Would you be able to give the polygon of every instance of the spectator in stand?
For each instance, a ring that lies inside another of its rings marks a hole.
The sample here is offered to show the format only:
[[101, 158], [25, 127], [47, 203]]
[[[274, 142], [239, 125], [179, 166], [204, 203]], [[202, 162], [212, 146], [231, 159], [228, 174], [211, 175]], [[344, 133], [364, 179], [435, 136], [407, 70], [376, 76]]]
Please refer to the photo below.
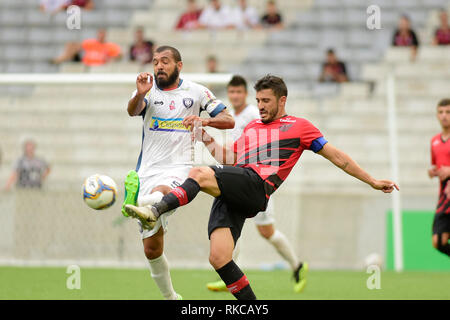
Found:
[[130, 48], [129, 55], [130, 60], [142, 64], [142, 65], [152, 63], [153, 57], [154, 47], [154, 43], [151, 41], [145, 40], [144, 36], [144, 32], [141, 27], [136, 29], [135, 34], [135, 41]]
[[55, 14], [65, 9], [70, 0], [40, 0], [40, 4], [39, 7], [41, 11], [47, 13], [51, 14]]
[[68, 61], [77, 61], [79, 58], [85, 66], [97, 66], [121, 59], [122, 55], [120, 46], [114, 43], [106, 42], [106, 29], [99, 29], [97, 33], [97, 38], [93, 39], [87, 39], [80, 43], [71, 42], [66, 45], [63, 53], [58, 57], [52, 60], [52, 63], [57, 64]]
[[31, 139], [27, 139], [24, 143], [24, 155], [18, 159], [15, 164], [14, 169], [9, 178], [4, 188], [8, 192], [14, 183], [16, 183], [16, 187], [21, 188], [41, 188], [44, 181], [51, 171], [46, 161], [35, 156], [36, 143]]
[[343, 62], [339, 61], [333, 49], [327, 49], [327, 55], [326, 62], [323, 63], [322, 68], [322, 72], [319, 79], [320, 82], [335, 82], [340, 83], [349, 81], [348, 78], [345, 65]]
[[187, 0], [187, 8], [186, 12], [181, 15], [176, 25], [176, 30], [194, 30], [198, 28], [199, 27], [199, 23], [198, 21], [202, 12], [202, 9], [197, 8], [196, 0]]
[[212, 55], [211, 55], [207, 57], [206, 61], [206, 65], [207, 73], [218, 73], [218, 62], [216, 56]]
[[415, 60], [417, 53], [417, 49], [419, 45], [419, 42], [415, 32], [411, 27], [410, 19], [406, 15], [402, 15], [399, 20], [398, 27], [393, 36], [392, 43], [393, 46], [400, 46], [411, 47], [412, 50], [411, 55], [411, 60]]
[[75, 5], [85, 10], [87, 10], [89, 11], [95, 8], [94, 1], [92, 0], [69, 0], [67, 5], [64, 7], [66, 8], [72, 5]]
[[441, 10], [439, 14], [440, 26], [436, 29], [433, 42], [436, 45], [450, 45], [450, 27], [448, 21], [448, 16], [446, 11], [445, 10]]
[[275, 2], [276, 1], [270, 0], [267, 3], [266, 12], [261, 19], [261, 22], [262, 26], [268, 29], [281, 29], [284, 27], [281, 14], [280, 14]]
[[210, 0], [210, 5], [206, 8], [205, 8], [200, 16], [199, 21], [199, 28], [204, 29], [234, 29], [233, 22], [233, 18], [231, 10], [228, 6], [222, 4], [220, 0]]
[[239, 0], [238, 6], [232, 9], [232, 15], [234, 19], [234, 26], [238, 29], [253, 29], [259, 27], [259, 18], [257, 10], [253, 7], [249, 6], [246, 0]]

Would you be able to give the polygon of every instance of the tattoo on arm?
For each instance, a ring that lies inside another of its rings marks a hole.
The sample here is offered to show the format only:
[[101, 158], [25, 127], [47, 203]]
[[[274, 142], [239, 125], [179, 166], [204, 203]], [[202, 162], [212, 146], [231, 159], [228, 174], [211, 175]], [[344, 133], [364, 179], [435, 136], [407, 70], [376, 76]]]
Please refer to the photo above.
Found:
[[342, 165], [342, 170], [345, 170], [349, 164], [349, 162], [345, 162], [343, 166]]

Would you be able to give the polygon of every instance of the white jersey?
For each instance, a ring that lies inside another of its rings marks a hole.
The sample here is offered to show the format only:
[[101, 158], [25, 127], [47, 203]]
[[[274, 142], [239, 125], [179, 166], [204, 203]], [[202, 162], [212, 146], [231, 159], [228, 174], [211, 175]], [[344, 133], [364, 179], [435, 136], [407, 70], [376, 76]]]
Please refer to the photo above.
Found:
[[[180, 79], [180, 83], [177, 88], [170, 90], [165, 90], [159, 89], [155, 83], [145, 98], [146, 107], [141, 114], [143, 117], [143, 132], [141, 153], [139, 157], [136, 169], [140, 178], [150, 176], [165, 170], [170, 167], [187, 166], [193, 166], [192, 155], [192, 144], [190, 130], [182, 124], [184, 118], [191, 115], [200, 115], [201, 111], [207, 111], [210, 116], [214, 117], [226, 108], [221, 101], [214, 96], [209, 89], [191, 81]], [[133, 96], [137, 93], [136, 89]]]
[[256, 106], [252, 105], [248, 105], [237, 115], [236, 116], [234, 110], [229, 111], [234, 118], [235, 122], [235, 126], [231, 133], [232, 135], [233, 141], [235, 141], [241, 136], [244, 129], [252, 120], [261, 118], [260, 117], [259, 110]]

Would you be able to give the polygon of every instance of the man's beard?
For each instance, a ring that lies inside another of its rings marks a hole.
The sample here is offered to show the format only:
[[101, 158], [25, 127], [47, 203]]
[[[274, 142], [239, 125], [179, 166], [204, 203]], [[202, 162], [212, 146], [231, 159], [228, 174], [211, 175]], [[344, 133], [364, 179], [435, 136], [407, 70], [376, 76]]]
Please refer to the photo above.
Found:
[[278, 113], [279, 109], [277, 105], [277, 107], [274, 111], [273, 109], [272, 112], [268, 112], [269, 118], [268, 120], [262, 120], [261, 118], [262, 123], [266, 124], [272, 122], [275, 118]]
[[173, 87], [179, 76], [179, 70], [176, 66], [174, 70], [170, 75], [169, 74], [167, 80], [161, 79], [159, 79], [157, 75], [155, 77], [156, 83], [158, 87], [162, 89], [166, 89], [172, 87]]

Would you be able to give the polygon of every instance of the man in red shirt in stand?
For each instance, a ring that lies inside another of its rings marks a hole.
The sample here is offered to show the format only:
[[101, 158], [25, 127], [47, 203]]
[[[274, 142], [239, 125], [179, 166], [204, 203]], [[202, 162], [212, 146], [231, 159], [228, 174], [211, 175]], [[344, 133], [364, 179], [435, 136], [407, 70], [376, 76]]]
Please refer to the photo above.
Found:
[[198, 8], [195, 0], [187, 0], [187, 11], [181, 15], [175, 27], [175, 29], [180, 30], [193, 30], [198, 28], [198, 21], [200, 16], [202, 12], [202, 10]]
[[[232, 259], [233, 249], [240, 235], [246, 218], [254, 217], [258, 212], [266, 210], [269, 198], [285, 180], [305, 149], [310, 150], [321, 155], [350, 175], [368, 184], [374, 189], [389, 193], [399, 188], [394, 182], [387, 180], [375, 180], [345, 153], [328, 143], [318, 129], [306, 119], [290, 116], [286, 112], [287, 87], [282, 79], [268, 74], [255, 84], [256, 96], [260, 118], [249, 123], [240, 137], [230, 149], [219, 145], [203, 129], [199, 130], [202, 135], [196, 139], [202, 141], [216, 160], [224, 164], [208, 167], [195, 167], [190, 170], [188, 177], [183, 184], [164, 196], [161, 201], [151, 206], [141, 207], [126, 205], [125, 210], [138, 219], [147, 227], [152, 228], [159, 216], [172, 209], [188, 204], [201, 191], [215, 197], [211, 211], [208, 226], [208, 234], [211, 242], [209, 259], [211, 264], [227, 286], [228, 290], [239, 300], [252, 300], [257, 299], [245, 275]], [[199, 132], [194, 132], [195, 137]]]
[[434, 248], [450, 257], [450, 246], [449, 242], [450, 228], [450, 185], [448, 182], [450, 178], [450, 99], [443, 99], [438, 103], [437, 110], [437, 117], [440, 123], [442, 129], [441, 133], [435, 135], [431, 141], [431, 161], [432, 167], [428, 170], [429, 178], [438, 177], [440, 181], [439, 200], [436, 209], [432, 230], [432, 243]]

